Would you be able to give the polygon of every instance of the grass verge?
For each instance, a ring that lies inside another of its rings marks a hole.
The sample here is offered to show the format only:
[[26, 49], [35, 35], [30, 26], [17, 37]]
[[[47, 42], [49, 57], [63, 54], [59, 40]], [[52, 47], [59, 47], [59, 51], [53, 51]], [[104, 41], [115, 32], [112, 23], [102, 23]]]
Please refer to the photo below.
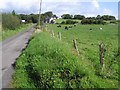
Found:
[[57, 40], [59, 39], [53, 38], [51, 37], [49, 33], [43, 32], [39, 34], [38, 34], [31, 40], [29, 45], [28, 46], [28, 47], [19, 58], [17, 61], [16, 66], [16, 71], [13, 77], [12, 87], [17, 88], [117, 88], [118, 86], [118, 81], [113, 79], [106, 78], [102, 78], [98, 76], [95, 74], [95, 70], [91, 63], [86, 59], [81, 58], [77, 57], [73, 54], [71, 50], [72, 48], [70, 44]]
[[2, 30], [2, 34], [1, 32], [2, 35], [2, 38], [0, 38], [0, 41], [2, 41], [16, 34], [25, 30], [26, 30], [31, 27], [32, 24], [22, 24], [20, 27], [14, 30], [8, 30], [10, 29], [4, 30]]

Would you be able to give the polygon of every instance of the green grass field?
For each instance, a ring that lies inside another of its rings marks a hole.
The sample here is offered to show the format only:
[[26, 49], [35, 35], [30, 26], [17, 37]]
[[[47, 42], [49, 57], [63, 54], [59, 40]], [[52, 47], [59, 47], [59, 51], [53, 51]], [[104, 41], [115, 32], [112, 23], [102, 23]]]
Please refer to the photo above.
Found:
[[[55, 21], [56, 23], [60, 23], [67, 20], [68, 19], [56, 19]], [[77, 21], [79, 23], [82, 21], [80, 20], [75, 20], [71, 19], [69, 20]]]
[[[48, 30], [39, 34], [34, 34], [33, 39], [31, 39], [30, 43], [27, 48], [20, 57], [17, 62], [16, 67], [16, 71], [13, 77], [12, 87], [19, 88], [118, 88], [118, 79], [119, 81], [118, 74], [119, 76], [118, 67], [118, 62], [119, 58], [118, 53], [118, 26], [116, 25], [76, 25], [78, 26], [71, 28], [73, 29], [66, 30], [64, 29], [65, 25], [62, 25], [62, 27], [58, 28], [56, 24], [48, 24]], [[104, 67], [102, 68], [100, 64], [99, 53], [99, 45], [102, 41], [105, 45], [106, 52], [105, 53]], [[80, 55], [78, 56], [75, 49], [74, 50], [73, 41], [75, 38], [77, 41], [78, 48]], [[63, 40], [59, 40], [57, 36], [59, 31], [60, 33], [61, 31], [62, 39]], [[55, 34], [55, 38], [51, 37], [51, 31], [53, 30]], [[98, 29], [102, 26], [103, 30]], [[92, 30], [91, 31], [88, 29], [92, 28]]]

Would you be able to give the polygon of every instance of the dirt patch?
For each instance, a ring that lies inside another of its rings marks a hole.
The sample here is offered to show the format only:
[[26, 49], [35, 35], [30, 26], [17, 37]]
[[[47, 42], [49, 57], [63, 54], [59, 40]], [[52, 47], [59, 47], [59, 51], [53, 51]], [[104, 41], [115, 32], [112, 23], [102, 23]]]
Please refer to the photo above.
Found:
[[36, 28], [35, 33], [39, 33], [43, 31], [39, 29], [38, 29], [37, 30]]

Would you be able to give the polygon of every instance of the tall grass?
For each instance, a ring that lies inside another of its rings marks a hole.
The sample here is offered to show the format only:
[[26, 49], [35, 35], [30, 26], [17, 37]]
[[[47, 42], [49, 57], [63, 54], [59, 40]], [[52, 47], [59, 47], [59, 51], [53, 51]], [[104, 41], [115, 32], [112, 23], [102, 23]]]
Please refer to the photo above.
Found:
[[26, 30], [31, 27], [32, 24], [22, 24], [14, 30], [6, 29], [3, 28], [1, 34], [2, 34], [2, 38], [0, 38], [0, 41], [2, 41], [16, 34], [25, 30]]

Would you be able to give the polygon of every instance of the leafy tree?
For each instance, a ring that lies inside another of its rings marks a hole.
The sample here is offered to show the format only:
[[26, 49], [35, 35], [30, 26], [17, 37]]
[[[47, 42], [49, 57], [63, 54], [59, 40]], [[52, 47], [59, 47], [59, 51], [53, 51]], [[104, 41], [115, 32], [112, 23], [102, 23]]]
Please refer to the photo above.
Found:
[[53, 16], [53, 13], [50, 11], [46, 12], [45, 11], [44, 15], [49, 17], [50, 18], [54, 17]]
[[31, 19], [33, 23], [37, 23], [38, 21], [38, 15], [32, 14], [31, 17]]
[[91, 19], [95, 20], [97, 18], [95, 17], [88, 17], [85, 19]]
[[27, 20], [28, 16], [24, 14], [20, 14], [20, 19], [22, 20], [26, 20], [27, 22], [28, 18]]
[[81, 24], [87, 24], [88, 20], [89, 19], [83, 19], [81, 22]]
[[15, 10], [13, 10], [12, 13], [12, 15], [16, 15]]
[[109, 16], [109, 20], [115, 20], [117, 19], [113, 16]]
[[96, 19], [101, 19], [101, 16], [99, 15], [97, 15]]
[[85, 16], [81, 15], [74, 15], [74, 19], [76, 19], [81, 20], [85, 18]]
[[66, 24], [66, 22], [64, 21], [62, 21], [61, 24]]
[[109, 20], [109, 15], [103, 15], [101, 18], [104, 20]]
[[106, 20], [115, 20], [117, 19], [113, 16], [107, 15], [103, 15], [101, 18], [101, 19]]
[[61, 17], [64, 19], [72, 19], [73, 16], [69, 14], [63, 14]]

